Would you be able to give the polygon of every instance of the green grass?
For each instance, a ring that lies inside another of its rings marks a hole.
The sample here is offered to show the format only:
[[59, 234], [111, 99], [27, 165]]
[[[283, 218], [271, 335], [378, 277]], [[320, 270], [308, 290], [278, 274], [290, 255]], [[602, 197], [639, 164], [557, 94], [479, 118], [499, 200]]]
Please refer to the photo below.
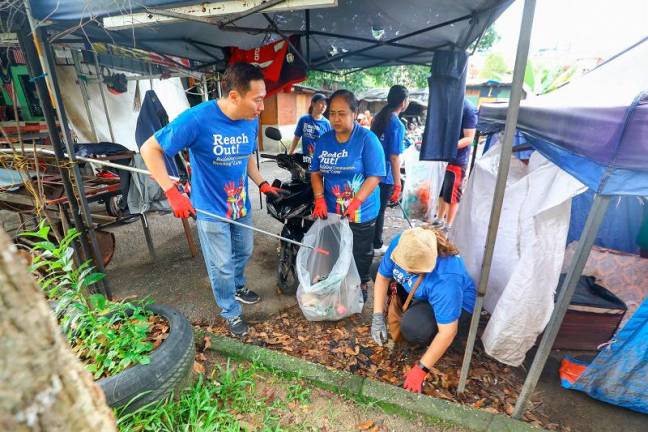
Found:
[[310, 388], [306, 387], [301, 380], [288, 382], [285, 399], [275, 398], [269, 399], [258, 394], [256, 382], [265, 371], [254, 364], [247, 366], [240, 364], [233, 368], [228, 360], [227, 364], [216, 369], [211, 377], [200, 376], [191, 388], [183, 392], [176, 398], [171, 398], [142, 408], [135, 412], [127, 414], [117, 411], [118, 427], [121, 432], [146, 432], [151, 431], [186, 432], [237, 431], [246, 430], [246, 425], [253, 425], [254, 430], [271, 431], [296, 430], [293, 424], [287, 430], [280, 426], [281, 414], [289, 412], [289, 403], [308, 404], [310, 400]]

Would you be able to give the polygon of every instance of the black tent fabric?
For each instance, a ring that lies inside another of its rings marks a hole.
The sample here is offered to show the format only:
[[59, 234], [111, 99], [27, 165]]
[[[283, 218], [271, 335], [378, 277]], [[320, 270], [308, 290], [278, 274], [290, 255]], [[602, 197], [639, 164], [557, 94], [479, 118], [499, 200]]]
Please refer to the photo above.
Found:
[[457, 156], [457, 142], [460, 136], [468, 57], [465, 51], [440, 51], [435, 56], [432, 64], [431, 75], [428, 79], [429, 88], [428, 111], [420, 156], [420, 160], [439, 161], [449, 161]]
[[[430, 66], [435, 51], [441, 49], [465, 49], [478, 38], [493, 21], [511, 4], [513, 0], [407, 0], [396, 2], [389, 0], [337, 0], [337, 6], [317, 8], [312, 1], [299, 6], [300, 2], [280, 3], [262, 12], [234, 19], [221, 15], [203, 19], [221, 20], [217, 23], [200, 22], [200, 17], [189, 15], [177, 6], [196, 5], [195, 9], [217, 10], [219, 5], [234, 2], [216, 1], [210, 3], [180, 2], [169, 0], [140, 0], [136, 2], [118, 2], [111, 0], [78, 1], [74, 0], [29, 0], [36, 19], [52, 22], [47, 28], [52, 33], [68, 31], [60, 40], [84, 42], [103, 42], [150, 51], [165, 55], [187, 58], [193, 61], [193, 70], [209, 64], [218, 68], [226, 66], [226, 54], [228, 47], [235, 46], [244, 49], [255, 48], [276, 39], [294, 35], [301, 37], [303, 53], [311, 70], [344, 70], [386, 65], [421, 64]], [[172, 6], [191, 19], [168, 19], [161, 21], [154, 11]], [[121, 28], [113, 26], [109, 20], [138, 12], [138, 22], [150, 24], [136, 26], [124, 24]], [[250, 7], [262, 1], [249, 1]], [[303, 9], [309, 3], [312, 10]]]

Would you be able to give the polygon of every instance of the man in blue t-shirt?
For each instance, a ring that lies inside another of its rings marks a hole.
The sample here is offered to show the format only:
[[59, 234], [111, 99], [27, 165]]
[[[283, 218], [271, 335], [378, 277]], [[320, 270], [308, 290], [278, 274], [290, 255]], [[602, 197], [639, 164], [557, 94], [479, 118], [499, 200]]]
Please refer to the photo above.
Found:
[[[226, 96], [216, 101], [210, 100], [185, 111], [146, 141], [141, 148], [141, 154], [153, 177], [163, 189], [175, 216], [185, 218], [196, 214], [196, 208], [245, 225], [251, 225], [250, 203], [248, 197], [248, 177], [259, 186], [261, 192], [275, 194], [279, 191], [263, 180], [252, 155], [256, 150], [258, 130], [258, 116], [263, 109], [266, 92], [262, 71], [258, 67], [245, 63], [236, 63], [229, 66], [223, 77], [223, 91]], [[250, 304], [260, 301], [260, 297], [245, 287], [244, 269], [253, 247], [252, 230], [218, 220], [198, 211], [197, 216], [197, 226], [201, 247], [215, 298], [232, 334], [239, 337], [247, 334], [247, 325], [241, 318], [242, 311], [239, 302]], [[192, 168], [191, 187], [191, 200], [179, 190], [176, 184], [169, 176], [164, 161], [164, 156], [173, 156], [184, 149], [188, 149]]]
[[461, 131], [458, 143], [458, 149], [456, 157], [452, 160], [448, 162], [442, 187], [441, 187], [439, 203], [436, 220], [433, 225], [443, 228], [447, 228], [451, 227], [457, 212], [462, 193], [462, 186], [465, 175], [466, 167], [470, 155], [471, 145], [475, 137], [478, 118], [476, 109], [468, 99], [464, 99], [462, 116]]
[[329, 120], [323, 116], [327, 108], [325, 95], [320, 93], [315, 93], [312, 98], [308, 113], [300, 118], [295, 129], [293, 141], [288, 153], [293, 154], [301, 138], [302, 144], [302, 153], [305, 157], [305, 160], [310, 163], [315, 149], [315, 144], [321, 135], [331, 130], [331, 126]]

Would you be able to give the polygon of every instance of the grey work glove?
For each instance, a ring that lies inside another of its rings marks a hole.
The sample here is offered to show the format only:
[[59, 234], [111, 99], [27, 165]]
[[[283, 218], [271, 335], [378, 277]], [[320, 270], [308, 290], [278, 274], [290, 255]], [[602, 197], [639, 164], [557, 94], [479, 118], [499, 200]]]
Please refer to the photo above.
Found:
[[386, 327], [383, 313], [374, 313], [372, 317], [371, 334], [374, 341], [381, 347], [387, 340], [387, 331]]

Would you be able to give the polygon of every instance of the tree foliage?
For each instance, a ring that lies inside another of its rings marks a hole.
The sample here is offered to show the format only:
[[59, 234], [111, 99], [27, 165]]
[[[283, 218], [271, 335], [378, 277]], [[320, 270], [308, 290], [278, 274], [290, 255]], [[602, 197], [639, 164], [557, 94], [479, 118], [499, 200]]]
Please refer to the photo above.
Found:
[[480, 73], [480, 78], [485, 80], [489, 80], [502, 81], [503, 77], [509, 72], [509, 68], [506, 63], [502, 55], [498, 53], [489, 53], [485, 58], [483, 67]]

